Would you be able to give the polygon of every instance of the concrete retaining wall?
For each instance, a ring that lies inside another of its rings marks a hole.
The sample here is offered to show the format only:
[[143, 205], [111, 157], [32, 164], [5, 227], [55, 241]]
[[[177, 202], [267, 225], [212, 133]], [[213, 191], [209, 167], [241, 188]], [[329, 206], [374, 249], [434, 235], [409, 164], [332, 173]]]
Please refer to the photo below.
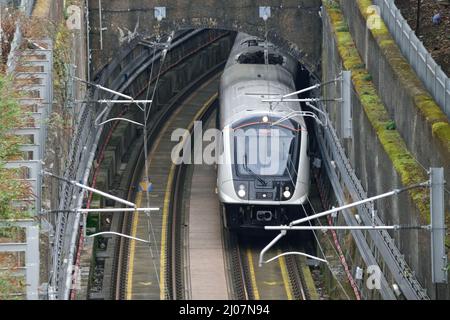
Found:
[[[377, 29], [370, 30], [366, 27], [367, 23], [366, 17], [362, 14], [373, 1], [348, 1], [340, 1], [343, 13], [348, 23], [350, 31], [360, 54], [367, 68], [373, 77], [373, 81], [392, 119], [394, 119], [398, 129], [408, 148], [421, 164], [426, 168], [433, 166], [446, 168], [445, 173], [446, 180], [450, 182], [450, 126], [446, 116], [428, 93], [412, 69], [404, 58], [383, 24]], [[447, 201], [447, 210], [450, 210], [450, 203]]]
[[[374, 117], [381, 117], [380, 123], [388, 122], [387, 112], [371, 109], [372, 100], [377, 101], [378, 97], [360, 96], [360, 85], [355, 81], [362, 81], [357, 77], [352, 77], [352, 95], [353, 135], [351, 139], [341, 139], [351, 163], [369, 196], [380, 194], [404, 184], [404, 178], [394, 163], [396, 157], [389, 152], [389, 143], [383, 135], [391, 134], [382, 127], [374, 127]], [[399, 231], [391, 233], [401, 251], [405, 254], [405, 259], [416, 274], [419, 281], [426, 288], [430, 298], [436, 298], [435, 286], [431, 282], [430, 239], [430, 232], [414, 230], [412, 231]], [[378, 213], [386, 224], [418, 225], [424, 222], [417, 204], [418, 199], [412, 199], [411, 194], [405, 193], [398, 196], [377, 202]], [[336, 26], [332, 26], [328, 15], [324, 16], [324, 24], [323, 53], [322, 57], [323, 67], [323, 79], [333, 79], [344, 69], [343, 65], [350, 65], [348, 60], [355, 57], [343, 56], [336, 44], [339, 38], [348, 40], [350, 33], [340, 34], [340, 32], [335, 33]], [[340, 131], [340, 105], [336, 103], [329, 103], [327, 107], [335, 127]], [[340, 97], [340, 86], [328, 86], [325, 92], [325, 97]], [[449, 295], [448, 287], [441, 286], [438, 293], [440, 299], [448, 299]], [[345, 26], [341, 25], [337, 28], [345, 31]], [[402, 141], [392, 142], [404, 146]], [[377, 107], [383, 109], [383, 105], [379, 102]], [[388, 281], [393, 284], [392, 279], [387, 277]], [[370, 85], [370, 78], [366, 78], [368, 84]], [[356, 62], [355, 68], [361, 68]], [[430, 145], [427, 141], [422, 143]], [[409, 157], [407, 152], [404, 157]], [[366, 101], [370, 98], [371, 102]]]

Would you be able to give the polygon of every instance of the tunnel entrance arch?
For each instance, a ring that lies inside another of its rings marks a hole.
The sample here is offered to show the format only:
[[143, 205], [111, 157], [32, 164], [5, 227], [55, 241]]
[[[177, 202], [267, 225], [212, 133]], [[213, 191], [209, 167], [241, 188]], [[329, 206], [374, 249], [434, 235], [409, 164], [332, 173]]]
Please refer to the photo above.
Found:
[[[277, 1], [273, 0], [263, 4], [253, 0], [235, 1], [224, 1], [212, 0], [202, 1], [194, 0], [190, 1], [182, 0], [155, 1], [141, 0], [126, 1], [120, 0], [109, 0], [107, 4], [95, 1], [89, 2], [90, 47], [92, 60], [91, 69], [93, 75], [115, 58], [120, 47], [129, 45], [134, 39], [166, 34], [174, 31], [186, 29], [219, 29], [246, 33], [263, 38], [267, 35], [268, 40], [294, 57], [309, 71], [316, 74], [320, 73], [320, 66], [322, 35], [322, 23], [320, 14], [321, 0], [305, 0], [295, 1], [291, 0]], [[260, 5], [270, 6], [270, 17], [265, 21], [260, 17], [259, 10]], [[165, 7], [166, 17], [159, 22], [155, 17], [155, 7]]]

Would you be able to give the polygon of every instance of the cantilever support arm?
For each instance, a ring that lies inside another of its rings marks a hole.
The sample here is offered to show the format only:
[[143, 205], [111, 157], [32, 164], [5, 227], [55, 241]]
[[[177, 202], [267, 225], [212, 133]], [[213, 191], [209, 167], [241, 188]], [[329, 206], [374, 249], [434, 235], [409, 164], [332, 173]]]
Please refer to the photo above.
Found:
[[397, 189], [375, 196], [348, 204], [340, 207], [332, 208], [332, 209], [303, 218], [293, 221], [288, 225], [291, 226], [299, 224], [315, 219], [343, 210], [348, 209], [353, 207], [380, 199], [395, 195], [413, 188], [422, 187], [427, 187], [430, 183], [427, 181], [422, 183], [416, 184], [406, 187]]
[[323, 83], [319, 83], [314, 85], [297, 91], [284, 95], [281, 99], [283, 100], [288, 97], [295, 96], [302, 93], [313, 90], [322, 86], [332, 83], [334, 83], [342, 79], [343, 78], [339, 77], [338, 78], [328, 81], [327, 81]]
[[279, 234], [260, 252], [259, 261], [259, 266], [261, 267], [264, 262], [264, 256], [267, 251], [272, 247], [282, 238], [286, 235], [287, 231], [285, 230], [281, 230]]
[[121, 97], [130, 100], [134, 100], [132, 97], [116, 91], [102, 86], [101, 85], [86, 81], [77, 77], [73, 76], [74, 79], [81, 82], [91, 86], [93, 86], [101, 90]]
[[44, 170], [43, 169], [42, 174], [47, 175], [66, 182], [74, 185], [83, 189], [87, 190], [105, 197], [113, 200], [131, 207], [136, 208], [136, 204], [133, 203], [118, 197], [112, 195], [102, 191], [82, 184], [76, 181], [63, 178], [53, 174]]

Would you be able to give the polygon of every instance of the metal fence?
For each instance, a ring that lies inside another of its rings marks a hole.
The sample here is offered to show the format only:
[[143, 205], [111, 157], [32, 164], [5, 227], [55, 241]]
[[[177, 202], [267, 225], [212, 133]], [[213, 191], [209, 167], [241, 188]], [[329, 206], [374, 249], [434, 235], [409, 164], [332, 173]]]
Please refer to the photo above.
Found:
[[427, 89], [446, 115], [450, 118], [450, 80], [440, 67], [434, 60], [421, 41], [417, 37], [407, 22], [403, 17], [400, 11], [392, 0], [373, 0], [374, 4], [380, 8], [380, 14], [404, 56], [420, 78]]
[[[16, 58], [15, 54], [16, 54], [20, 44], [22, 40], [22, 35], [20, 27], [20, 23], [17, 23], [14, 36], [12, 41], [9, 55], [7, 61], [7, 72], [10, 73], [15, 69], [16, 62]], [[22, 10], [27, 16], [31, 15], [35, 0], [21, 0], [19, 6], [18, 4], [18, 9]], [[1, 1], [0, 4], [4, 4]]]
[[[52, 82], [52, 42], [45, 40], [31, 41], [38, 44], [41, 49], [21, 50], [20, 45], [23, 40], [20, 23], [17, 23], [7, 62], [7, 74], [13, 74], [15, 81], [33, 80], [33, 82], [22, 85], [23, 94], [18, 100], [20, 105], [31, 109], [29, 116], [32, 121], [25, 126], [11, 131], [16, 135], [30, 138], [18, 147], [21, 153], [28, 155], [23, 159], [7, 161], [3, 166], [8, 169], [19, 169], [24, 174], [23, 178], [32, 190], [33, 196], [22, 199], [14, 199], [13, 204], [16, 208], [33, 217], [41, 211], [41, 195], [42, 181], [41, 172], [46, 132], [46, 121], [51, 108], [51, 103], [53, 99]], [[30, 218], [22, 220], [0, 220], [0, 228], [18, 227], [25, 230], [25, 242], [9, 243], [0, 244], [0, 252], [23, 252], [25, 257], [25, 266], [12, 271], [14, 275], [25, 276], [26, 299], [30, 300], [39, 299], [39, 276], [40, 272], [39, 255], [39, 222]], [[19, 4], [4, 1], [0, 4], [13, 5], [23, 11], [26, 16], [30, 16], [35, 0], [21, 0]], [[16, 70], [17, 66], [32, 68], [28, 71], [22, 70]], [[41, 71], [31, 71], [36, 67]], [[36, 60], [36, 56], [41, 57]]]

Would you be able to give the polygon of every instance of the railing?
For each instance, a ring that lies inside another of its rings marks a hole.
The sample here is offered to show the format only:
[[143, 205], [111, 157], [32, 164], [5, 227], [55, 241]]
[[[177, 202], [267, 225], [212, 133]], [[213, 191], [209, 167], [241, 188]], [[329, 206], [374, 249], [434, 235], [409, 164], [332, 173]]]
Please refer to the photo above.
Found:
[[[416, 278], [390, 235], [386, 230], [376, 231], [369, 231], [367, 234], [357, 230], [352, 232], [359, 251], [367, 265], [378, 265], [376, 257], [380, 257], [407, 299], [418, 300], [428, 300], [429, 298], [426, 292]], [[344, 190], [349, 193], [353, 201], [359, 201], [368, 197], [356, 175], [348, 159], [336, 133], [330, 121], [328, 126], [322, 130], [316, 130], [317, 137], [327, 173], [339, 204], [344, 206], [346, 199]], [[360, 217], [365, 225], [371, 225], [373, 208], [370, 204], [365, 204], [357, 208]], [[392, 289], [384, 276], [381, 278], [381, 288], [380, 292], [383, 299], [395, 299]], [[344, 211], [343, 214], [346, 224], [351, 226], [355, 226], [359, 225], [354, 216], [350, 211]], [[376, 225], [384, 225], [378, 215], [374, 215], [374, 220]], [[330, 165], [334, 161], [336, 167]], [[322, 105], [321, 109], [325, 110]]]
[[[52, 95], [52, 41], [37, 41], [42, 48], [38, 50], [31, 49], [21, 50], [20, 46], [23, 39], [19, 23], [17, 23], [7, 62], [7, 73], [14, 75], [15, 81], [19, 80], [34, 79], [39, 82], [23, 85], [25, 93], [19, 100], [19, 104], [23, 106], [35, 106], [30, 115], [34, 120], [33, 125], [12, 130], [15, 135], [33, 135], [33, 142], [19, 145], [19, 151], [33, 154], [22, 160], [7, 161], [4, 168], [26, 169], [28, 173], [24, 179], [31, 187], [33, 196], [26, 199], [15, 200], [16, 205], [24, 212], [28, 212], [31, 217], [39, 214], [41, 210], [41, 194], [42, 184], [41, 171], [46, 133], [46, 120], [51, 109]], [[18, 227], [25, 230], [26, 238], [25, 242], [0, 244], [0, 252], [24, 252], [25, 258], [25, 266], [21, 268], [20, 276], [25, 276], [26, 282], [26, 299], [31, 300], [39, 299], [39, 275], [40, 271], [39, 256], [39, 234], [40, 226], [38, 221], [31, 219], [21, 220], [0, 220], [0, 228]], [[26, 15], [30, 17], [35, 0], [22, 0], [18, 6]], [[17, 65], [24, 67], [40, 67], [44, 71], [36, 72], [32, 71], [16, 70]], [[26, 57], [38, 54], [44, 58], [30, 60]], [[31, 94], [27, 97], [26, 92], [38, 92], [38, 98]], [[18, 64], [19, 56], [23, 60]]]
[[32, 12], [35, 0], [21, 0], [20, 5], [20, 9], [24, 11], [27, 16], [30, 16]]
[[380, 13], [391, 34], [405, 57], [417, 74], [434, 99], [446, 115], [450, 118], [450, 80], [440, 67], [434, 60], [421, 41], [417, 37], [407, 22], [403, 17], [400, 11], [396, 6], [393, 0], [373, 0], [374, 4], [380, 8]]
[[[7, 72], [10, 73], [15, 69], [16, 59], [15, 55], [20, 44], [22, 40], [22, 34], [20, 28], [20, 23], [17, 23], [13, 40], [11, 44], [10, 51], [7, 61]], [[34, 0], [21, 0], [20, 5], [17, 7], [21, 10], [28, 16], [30, 16], [31, 15], [34, 4]]]

